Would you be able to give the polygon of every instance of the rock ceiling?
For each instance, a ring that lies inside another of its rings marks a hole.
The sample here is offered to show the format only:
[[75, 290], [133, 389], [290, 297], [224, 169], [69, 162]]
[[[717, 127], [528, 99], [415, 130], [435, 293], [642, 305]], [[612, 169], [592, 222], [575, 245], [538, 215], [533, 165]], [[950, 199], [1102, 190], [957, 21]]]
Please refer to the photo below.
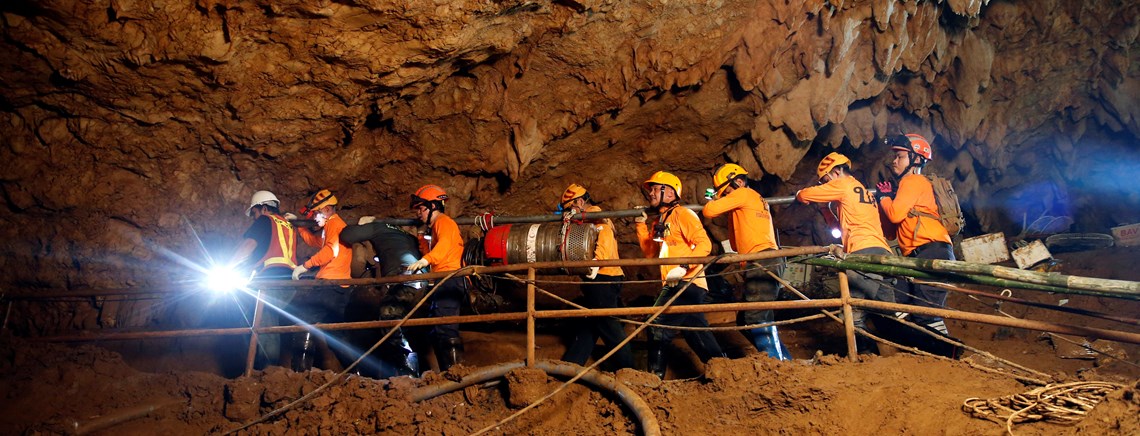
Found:
[[1136, 50], [1140, 6], [1131, 1], [1031, 0], [864, 1], [598, 0], [517, 1], [215, 0], [20, 0], [4, 2], [0, 68], [0, 125], [4, 125], [3, 221], [5, 283], [27, 286], [122, 286], [169, 279], [148, 266], [164, 248], [195, 256], [193, 228], [209, 243], [233, 239], [248, 222], [242, 213], [253, 190], [273, 189], [291, 210], [318, 188], [333, 188], [348, 208], [346, 215], [403, 215], [408, 193], [423, 183], [439, 183], [452, 193], [451, 211], [459, 214], [491, 209], [512, 215], [549, 210], [568, 182], [584, 183], [612, 208], [638, 204], [637, 183], [656, 169], [673, 169], [684, 178], [691, 201], [719, 162], [737, 162], [774, 184], [774, 195], [785, 195], [811, 181], [815, 160], [832, 147], [873, 163], [882, 147], [864, 147], [901, 130], [921, 132], [936, 141], [936, 172], [952, 175], [978, 231], [994, 231], [1030, 215], [1103, 202], [1110, 208], [1076, 217], [1078, 225], [1097, 231], [1139, 218], [1140, 197], [1131, 178], [1112, 175], [1134, 168], [1140, 127], [1140, 64]]

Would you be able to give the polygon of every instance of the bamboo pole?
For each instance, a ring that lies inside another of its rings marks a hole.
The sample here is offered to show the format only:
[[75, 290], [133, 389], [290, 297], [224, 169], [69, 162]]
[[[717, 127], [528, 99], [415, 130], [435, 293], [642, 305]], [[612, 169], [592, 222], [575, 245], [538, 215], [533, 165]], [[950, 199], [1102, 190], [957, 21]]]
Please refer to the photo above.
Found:
[[1093, 338], [1099, 338], [1128, 343], [1140, 344], [1140, 334], [1082, 326], [1077, 326], [1021, 319], [951, 310], [859, 299], [854, 299], [854, 304], [858, 307], [881, 310], [889, 312], [903, 312], [942, 317], [943, 318], [985, 323], [995, 325], [1079, 336]]
[[848, 355], [848, 360], [853, 362], [857, 360], [857, 353], [855, 339], [855, 327], [853, 321], [853, 312], [851, 304], [851, 297], [848, 278], [845, 270], [839, 270], [839, 284], [841, 296], [842, 308], [844, 318], [843, 320], [846, 338]]
[[247, 354], [245, 376], [250, 376], [254, 368], [254, 364], [258, 345], [258, 329], [261, 324], [264, 307], [264, 302], [262, 298], [263, 292], [259, 290], [255, 307], [253, 320], [250, 329], [250, 339]]
[[1095, 296], [1110, 296], [1110, 294], [1092, 291], [1076, 290], [1060, 287], [1027, 283], [980, 275], [953, 273], [938, 273], [897, 266], [891, 266], [872, 263], [855, 262], [848, 260], [841, 260], [822, 258], [809, 258], [802, 260], [802, 263], [813, 265], [875, 273], [893, 276], [904, 276], [932, 280], [952, 280], [981, 285], [1037, 291]]
[[527, 340], [526, 363], [528, 367], [533, 367], [535, 363], [535, 304], [535, 276], [536, 270], [530, 267], [527, 271]]
[[1018, 281], [1066, 288], [1102, 292], [1113, 298], [1140, 299], [1140, 282], [1082, 277], [1022, 270], [1014, 268], [966, 262], [934, 259], [926, 259], [881, 255], [852, 255], [846, 257], [852, 261], [906, 267], [930, 271], [944, 271], [971, 274], [984, 274], [999, 278], [1009, 279]]

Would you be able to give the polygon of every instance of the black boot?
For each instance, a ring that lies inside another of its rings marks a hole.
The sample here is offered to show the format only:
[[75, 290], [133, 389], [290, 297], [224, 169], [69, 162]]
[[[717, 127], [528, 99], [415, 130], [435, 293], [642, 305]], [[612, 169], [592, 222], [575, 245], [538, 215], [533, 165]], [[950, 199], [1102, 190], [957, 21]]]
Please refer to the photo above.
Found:
[[461, 337], [449, 338], [439, 340], [435, 345], [436, 358], [441, 372], [447, 371], [451, 367], [456, 364], [461, 362], [464, 350]]
[[293, 335], [294, 343], [294, 349], [292, 361], [292, 369], [297, 372], [312, 370], [317, 351], [316, 342], [311, 332], [305, 331]]
[[856, 334], [856, 349], [858, 355], [879, 355], [880, 353], [877, 344], [877, 342], [867, 337]]
[[647, 365], [647, 371], [657, 375], [661, 380], [665, 380], [666, 362], [665, 344], [654, 342], [650, 342], [648, 346]]

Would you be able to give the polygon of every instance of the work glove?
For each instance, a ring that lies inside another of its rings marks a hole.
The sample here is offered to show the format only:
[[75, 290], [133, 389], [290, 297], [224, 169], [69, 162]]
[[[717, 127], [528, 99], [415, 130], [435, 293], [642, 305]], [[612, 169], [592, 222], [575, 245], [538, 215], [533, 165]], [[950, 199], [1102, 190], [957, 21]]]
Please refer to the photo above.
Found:
[[588, 279], [594, 279], [597, 277], [600, 267], [590, 267], [590, 271], [589, 272], [585, 277]]
[[308, 269], [302, 265], [298, 265], [293, 269], [292, 276], [292, 280], [299, 280], [300, 276], [308, 271]]
[[283, 216], [286, 220], [291, 221], [297, 220], [298, 218], [297, 216], [291, 213], [285, 213]]
[[376, 218], [373, 216], [362, 216], [364, 217], [360, 217], [358, 221], [358, 225], [365, 225], [374, 222]]
[[647, 220], [647, 214], [643, 211], [641, 211], [640, 215], [634, 218], [635, 223], [645, 223]]
[[889, 181], [885, 181], [877, 184], [876, 186], [877, 188], [876, 199], [880, 199], [884, 197], [888, 197], [893, 200], [895, 198], [895, 194], [893, 184]]
[[425, 268], [429, 266], [429, 262], [425, 259], [422, 258], [409, 265], [406, 269], [409, 271], [416, 271]]
[[665, 279], [667, 286], [673, 286], [677, 285], [686, 274], [688, 269], [678, 266], [668, 271]]
[[563, 209], [562, 216], [562, 220], [564, 221], [568, 221], [572, 219], [576, 214], [576, 209], [572, 208], [564, 210]]

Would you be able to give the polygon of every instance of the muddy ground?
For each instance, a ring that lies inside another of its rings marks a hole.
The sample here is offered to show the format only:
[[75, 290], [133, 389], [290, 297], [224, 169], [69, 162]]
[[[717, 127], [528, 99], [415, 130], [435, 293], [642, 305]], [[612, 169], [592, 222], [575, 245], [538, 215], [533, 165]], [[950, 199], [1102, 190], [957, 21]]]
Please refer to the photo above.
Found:
[[[736, 359], [715, 359], [703, 367], [679, 352], [667, 382], [640, 371], [622, 370], [615, 375], [648, 403], [665, 434], [698, 434], [747, 431], [769, 434], [1002, 434], [1004, 426], [963, 413], [962, 402], [969, 397], [991, 398], [1027, 391], [1033, 388], [1008, 376], [980, 371], [964, 363], [915, 356], [887, 349], [882, 357], [865, 357], [855, 363], [842, 358], [843, 344], [840, 330], [830, 322], [819, 321], [787, 328], [782, 333], [798, 360], [781, 362], [757, 355], [733, 333], [720, 335]], [[60, 345], [7, 337], [0, 340], [0, 434], [49, 434], [73, 432], [153, 406], [151, 413], [107, 427], [103, 434], [183, 434], [227, 432], [292, 401], [336, 375], [321, 369], [300, 373], [274, 367], [249, 377], [224, 378], [209, 358], [194, 355], [193, 347], [174, 346], [164, 351], [138, 344]], [[479, 367], [523, 358], [525, 336], [503, 324], [498, 331], [465, 331], [468, 364], [445, 374], [427, 373], [422, 379], [402, 378], [379, 380], [351, 376], [280, 416], [242, 431], [252, 434], [468, 434], [493, 424], [560, 384], [560, 380], [532, 370], [516, 370], [503, 380], [475, 386], [415, 404], [407, 398], [415, 388], [457, 379]], [[1037, 423], [1015, 426], [1016, 434], [1140, 434], [1140, 347], [1103, 341], [1092, 342], [1114, 356], [1074, 360], [1068, 350], [1038, 333], [951, 321], [952, 332], [975, 347], [1052, 376], [1057, 381], [1104, 380], [1131, 386], [1113, 393], [1084, 420], [1075, 426]], [[527, 414], [491, 432], [513, 434], [632, 434], [640, 431], [630, 411], [611, 394], [575, 384]], [[1140, 281], [1135, 249], [1115, 248], [1059, 256], [1061, 273]], [[1140, 305], [1117, 299], [1078, 297], [1014, 290], [1015, 297], [1097, 311], [1135, 318]], [[999, 308], [1018, 317], [1137, 332], [1135, 325], [1065, 314], [1006, 302]], [[996, 313], [994, 301], [953, 294], [949, 306], [982, 313]], [[563, 350], [561, 338], [549, 328], [538, 339], [538, 357], [556, 359]], [[968, 355], [967, 362], [1000, 366], [984, 356]]]

